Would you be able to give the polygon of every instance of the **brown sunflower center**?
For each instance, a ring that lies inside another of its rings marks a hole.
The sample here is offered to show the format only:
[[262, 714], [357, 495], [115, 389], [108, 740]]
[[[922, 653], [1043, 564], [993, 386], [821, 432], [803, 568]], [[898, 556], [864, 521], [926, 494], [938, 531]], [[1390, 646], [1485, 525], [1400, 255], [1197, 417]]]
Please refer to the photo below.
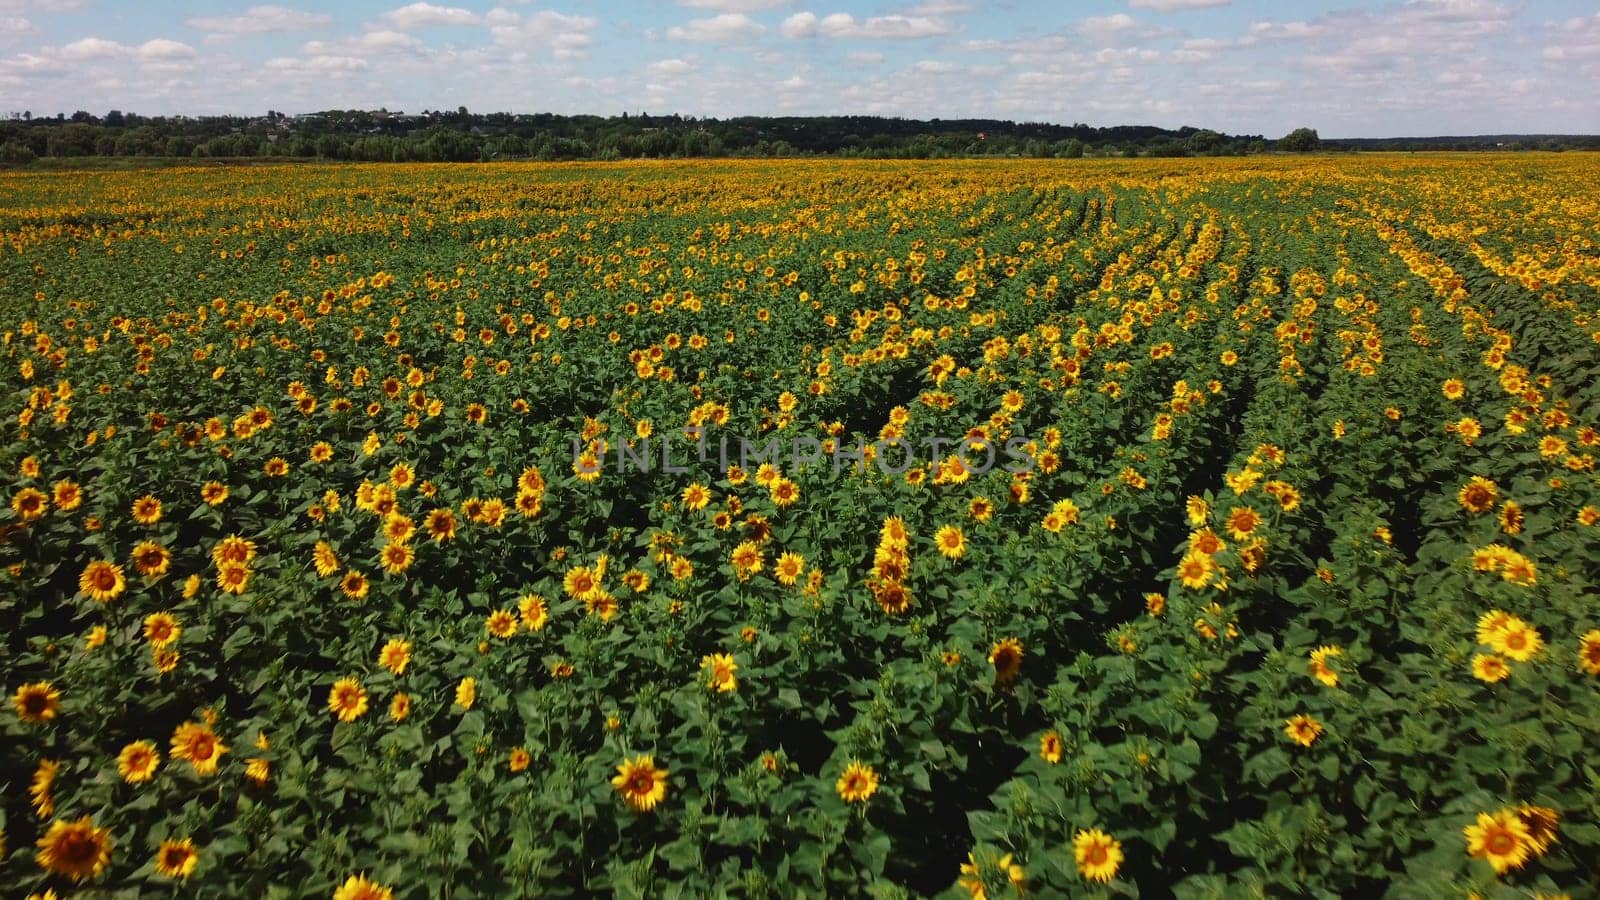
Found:
[[99, 852], [99, 844], [89, 832], [81, 830], [75, 830], [63, 836], [56, 848], [56, 855], [66, 864], [72, 867], [85, 867], [93, 863]]

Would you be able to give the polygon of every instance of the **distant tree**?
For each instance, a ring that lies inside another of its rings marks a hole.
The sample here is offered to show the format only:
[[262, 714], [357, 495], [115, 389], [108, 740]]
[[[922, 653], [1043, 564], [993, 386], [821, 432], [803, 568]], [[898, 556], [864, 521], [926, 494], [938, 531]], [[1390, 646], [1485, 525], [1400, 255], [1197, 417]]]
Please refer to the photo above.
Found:
[[1186, 141], [1186, 145], [1189, 152], [1196, 155], [1210, 155], [1220, 152], [1222, 145], [1222, 137], [1218, 132], [1207, 129], [1202, 129], [1190, 135]]
[[1057, 155], [1064, 158], [1078, 159], [1084, 157], [1085, 147], [1084, 143], [1076, 138], [1072, 138], [1057, 145], [1059, 149]]
[[1277, 142], [1279, 149], [1291, 152], [1309, 152], [1317, 150], [1320, 145], [1320, 139], [1316, 129], [1302, 127], [1294, 130]]
[[26, 164], [34, 161], [36, 155], [28, 146], [16, 141], [9, 141], [0, 145], [0, 164]]
[[120, 110], [112, 109], [105, 116], [103, 122], [107, 127], [120, 128], [125, 124], [124, 115]]

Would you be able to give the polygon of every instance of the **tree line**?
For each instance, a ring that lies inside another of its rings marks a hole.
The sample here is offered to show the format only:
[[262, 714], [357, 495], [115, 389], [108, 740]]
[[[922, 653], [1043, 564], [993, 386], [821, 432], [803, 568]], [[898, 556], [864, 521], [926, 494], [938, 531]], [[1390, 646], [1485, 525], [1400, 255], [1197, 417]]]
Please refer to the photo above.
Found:
[[84, 111], [45, 118], [22, 112], [0, 121], [0, 163], [23, 164], [42, 158], [133, 157], [196, 158], [286, 158], [392, 162], [486, 161], [508, 159], [551, 160], [823, 155], [871, 158], [937, 158], [967, 156], [1081, 157], [1086, 156], [1218, 156], [1280, 151], [1379, 149], [1557, 149], [1600, 148], [1600, 138], [1560, 136], [1322, 141], [1313, 129], [1301, 128], [1273, 141], [1261, 135], [1234, 135], [1193, 127], [1059, 125], [986, 119], [910, 119], [864, 116], [703, 118], [624, 113], [617, 116], [475, 113], [463, 108], [407, 114], [385, 110], [335, 110], [292, 116], [271, 109], [262, 116], [143, 116], [114, 109], [101, 117]]

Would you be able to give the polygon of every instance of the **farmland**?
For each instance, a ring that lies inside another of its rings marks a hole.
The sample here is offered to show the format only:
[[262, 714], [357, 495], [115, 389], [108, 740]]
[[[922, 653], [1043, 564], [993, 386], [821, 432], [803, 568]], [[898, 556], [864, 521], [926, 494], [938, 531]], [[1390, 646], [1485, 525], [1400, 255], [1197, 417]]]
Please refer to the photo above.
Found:
[[1526, 897], [1600, 892], [1600, 487], [1600, 157], [1554, 154], [1283, 159], [262, 167], [0, 174], [0, 408], [5, 501], [0, 511], [0, 895], [88, 889], [214, 897], [777, 896], [1253, 895]]

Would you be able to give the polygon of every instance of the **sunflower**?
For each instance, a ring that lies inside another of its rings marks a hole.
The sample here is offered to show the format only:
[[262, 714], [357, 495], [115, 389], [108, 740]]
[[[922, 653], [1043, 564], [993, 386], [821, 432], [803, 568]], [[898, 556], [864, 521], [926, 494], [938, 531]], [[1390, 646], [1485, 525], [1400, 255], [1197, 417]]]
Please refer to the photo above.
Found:
[[343, 723], [353, 722], [367, 712], [369, 703], [369, 695], [356, 679], [347, 677], [337, 680], [330, 690], [327, 705], [329, 710]]
[[458, 525], [454, 512], [447, 508], [436, 508], [429, 513], [424, 522], [424, 526], [433, 542], [441, 544], [455, 538]]
[[1124, 858], [1120, 843], [1099, 828], [1078, 831], [1073, 840], [1073, 852], [1078, 872], [1085, 880], [1105, 883], [1114, 878]]
[[334, 891], [332, 900], [393, 900], [393, 889], [368, 879], [363, 875], [351, 875]]
[[178, 879], [185, 879], [191, 875], [198, 865], [199, 853], [191, 838], [185, 838], [180, 840], [169, 839], [162, 842], [157, 852], [155, 863], [157, 871], [166, 877]]
[[248, 586], [252, 573], [247, 566], [235, 564], [224, 564], [219, 568], [216, 578], [218, 588], [228, 593], [238, 595], [243, 593]]
[[711, 654], [703, 656], [700, 669], [705, 674], [707, 686], [715, 691], [725, 693], [737, 690], [738, 682], [736, 674], [738, 666], [732, 656], [727, 654]]
[[49, 681], [22, 684], [13, 694], [12, 703], [22, 721], [32, 723], [41, 723], [55, 719], [59, 713], [61, 694]]
[[1211, 556], [1192, 550], [1181, 559], [1177, 569], [1177, 576], [1184, 587], [1195, 590], [1203, 589], [1210, 584], [1216, 568]]
[[161, 521], [163, 508], [161, 501], [152, 495], [148, 494], [134, 501], [131, 508], [131, 514], [136, 523], [147, 526], [155, 525]]
[[182, 759], [188, 761], [197, 775], [206, 776], [215, 774], [222, 755], [226, 754], [229, 749], [211, 729], [209, 725], [191, 722], [177, 726], [171, 739], [170, 754], [174, 759]]
[[90, 816], [84, 816], [74, 822], [52, 821], [46, 833], [37, 840], [36, 860], [41, 868], [79, 882], [97, 877], [103, 873], [111, 860], [112, 842], [109, 829], [97, 828]]
[[395, 575], [403, 574], [410, 568], [415, 558], [415, 553], [411, 546], [407, 543], [402, 542], [398, 543], [391, 542], [384, 545], [380, 553], [383, 568], [388, 574]]
[[391, 512], [384, 520], [382, 531], [390, 543], [398, 543], [408, 541], [415, 531], [415, 523], [411, 518], [397, 512]]
[[736, 572], [742, 579], [761, 571], [763, 564], [763, 559], [759, 544], [755, 541], [744, 541], [737, 545], [730, 555], [730, 560]]
[[179, 654], [177, 650], [170, 648], [152, 647], [152, 660], [155, 667], [160, 674], [167, 674], [175, 670], [179, 660]]
[[343, 594], [351, 599], [360, 600], [367, 596], [370, 584], [366, 576], [359, 572], [353, 570], [346, 573], [341, 580], [340, 589]]
[[70, 512], [75, 510], [82, 504], [83, 496], [81, 487], [75, 482], [68, 480], [63, 480], [56, 483], [52, 489], [52, 498], [56, 506], [63, 512]]
[[56, 810], [52, 791], [53, 785], [61, 766], [58, 760], [42, 758], [39, 762], [29, 784], [30, 800], [38, 817], [45, 818], [52, 816]]
[[146, 617], [144, 621], [143, 632], [146, 639], [153, 647], [165, 647], [176, 641], [181, 636], [182, 629], [175, 617], [165, 612], [157, 612]]
[[1340, 680], [1339, 674], [1329, 664], [1329, 660], [1342, 656], [1342, 648], [1335, 646], [1322, 646], [1311, 652], [1308, 668], [1309, 672], [1313, 678], [1328, 687], [1337, 687]]
[[535, 518], [542, 512], [543, 506], [542, 496], [536, 493], [520, 492], [515, 496], [513, 504], [519, 514], [527, 518]]
[[1472, 476], [1466, 484], [1458, 491], [1457, 498], [1459, 505], [1473, 515], [1479, 515], [1492, 509], [1498, 501], [1498, 488], [1495, 482], [1481, 476]]
[[508, 769], [513, 773], [519, 773], [525, 771], [531, 763], [531, 755], [528, 750], [522, 747], [517, 747], [512, 750], [509, 756], [508, 763]]
[[1523, 821], [1513, 810], [1504, 809], [1493, 813], [1479, 813], [1475, 823], [1463, 829], [1469, 857], [1485, 859], [1498, 875], [1522, 867], [1529, 857], [1532, 837]]
[[394, 695], [391, 700], [389, 712], [390, 718], [397, 723], [403, 721], [410, 715], [412, 700], [409, 694], [401, 692]]
[[257, 550], [254, 542], [236, 535], [229, 535], [217, 543], [212, 550], [212, 561], [220, 568], [225, 565], [245, 566], [254, 560]]
[[698, 483], [693, 483], [682, 490], [681, 501], [686, 508], [695, 511], [699, 511], [705, 508], [709, 503], [711, 496], [708, 486]]
[[630, 759], [626, 759], [617, 766], [618, 774], [612, 778], [611, 783], [626, 805], [636, 813], [649, 812], [665, 798], [668, 785], [668, 772], [655, 766], [652, 756], [643, 755]]
[[769, 487], [770, 496], [775, 505], [781, 508], [789, 507], [799, 500], [800, 492], [799, 487], [795, 482], [783, 477], [778, 477]]
[[1558, 839], [1558, 830], [1561, 817], [1560, 812], [1552, 808], [1523, 803], [1514, 810], [1528, 833], [1528, 845], [1534, 856], [1544, 856]]
[[793, 552], [784, 552], [775, 563], [774, 574], [780, 583], [790, 586], [795, 585], [804, 571], [805, 563], [803, 555]]
[[142, 576], [154, 578], [164, 575], [170, 568], [172, 557], [171, 552], [159, 543], [152, 541], [143, 541], [136, 545], [132, 553], [132, 560], [135, 570]]
[[535, 594], [528, 594], [519, 599], [518, 606], [519, 614], [524, 625], [531, 631], [540, 631], [548, 621], [548, 610], [546, 602], [542, 596]]
[[1525, 521], [1525, 517], [1520, 505], [1513, 501], [1508, 500], [1502, 505], [1499, 515], [1500, 528], [1506, 535], [1516, 535], [1521, 533]]
[[25, 522], [33, 521], [44, 515], [48, 509], [49, 503], [49, 497], [41, 491], [31, 487], [24, 487], [13, 496], [12, 503], [12, 508], [17, 517]]
[[848, 803], [864, 803], [875, 793], [879, 785], [879, 777], [873, 768], [856, 760], [851, 760], [835, 784], [836, 790], [841, 799]]
[[968, 514], [976, 522], [987, 522], [992, 516], [994, 507], [992, 501], [985, 497], [979, 496], [972, 499], [968, 505]]
[[486, 623], [486, 628], [490, 634], [498, 638], [505, 639], [515, 634], [518, 625], [517, 614], [507, 609], [501, 609], [495, 611], [488, 616]]
[[1510, 659], [1519, 662], [1528, 662], [1543, 648], [1543, 641], [1538, 631], [1519, 619], [1515, 619], [1497, 633], [1489, 645], [1496, 651]]
[[1579, 638], [1578, 669], [1589, 675], [1600, 675], [1600, 629], [1588, 631]]
[[454, 703], [465, 710], [470, 710], [475, 703], [477, 687], [476, 679], [469, 676], [461, 679], [454, 691]]
[[587, 566], [576, 566], [567, 572], [563, 580], [563, 587], [566, 593], [575, 599], [586, 600], [600, 590], [600, 579], [594, 570]]
[[1053, 729], [1044, 733], [1040, 739], [1040, 757], [1046, 762], [1053, 764], [1059, 763], [1063, 755], [1063, 742], [1059, 733]]
[[1503, 610], [1495, 609], [1481, 615], [1476, 623], [1475, 636], [1478, 643], [1487, 646], [1495, 646], [1502, 631], [1509, 627], [1514, 623], [1521, 624], [1521, 619]]
[[1191, 533], [1189, 537], [1189, 551], [1193, 553], [1200, 553], [1210, 557], [1229, 548], [1227, 543], [1208, 526]]
[[137, 784], [149, 781], [153, 776], [160, 763], [160, 752], [152, 741], [142, 740], [127, 744], [119, 753], [117, 761], [119, 774], [128, 784]]
[[1472, 674], [1476, 678], [1487, 683], [1493, 684], [1508, 678], [1512, 671], [1501, 656], [1491, 653], [1479, 653], [1474, 655], [1471, 665]]
[[412, 646], [410, 642], [397, 638], [388, 640], [381, 649], [378, 658], [379, 665], [398, 676], [402, 674], [410, 662]]
[[1233, 508], [1229, 513], [1224, 524], [1230, 535], [1237, 540], [1245, 540], [1259, 527], [1262, 521], [1260, 514], [1251, 507], [1247, 506]]
[[[979, 861], [974, 854], [969, 853], [968, 861], [960, 867], [960, 877], [957, 882], [968, 891], [973, 900], [988, 900], [989, 895]], [[1026, 874], [1024, 869], [1013, 862], [1014, 858], [1013, 854], [1006, 854], [993, 862], [998, 873], [1005, 876], [1006, 881], [1019, 897], [1026, 895]]]
[[1285, 734], [1298, 745], [1305, 747], [1311, 747], [1323, 733], [1324, 727], [1318, 720], [1307, 714], [1298, 714], [1286, 720], [1284, 730]]
[[122, 594], [126, 588], [126, 581], [122, 567], [107, 561], [96, 560], [88, 564], [80, 575], [79, 584], [81, 592], [100, 603], [108, 603]]
[[945, 558], [953, 560], [958, 559], [966, 553], [966, 540], [963, 532], [959, 527], [947, 524], [938, 529], [935, 534], [935, 541], [940, 552]]
[[994, 668], [996, 683], [1002, 685], [1010, 684], [1020, 672], [1024, 651], [1022, 643], [1013, 636], [993, 644], [987, 659]]
[[286, 460], [281, 457], [273, 457], [266, 462], [263, 467], [263, 471], [266, 476], [275, 478], [282, 477], [288, 474], [290, 467]]
[[316, 572], [322, 577], [329, 577], [337, 573], [340, 568], [340, 563], [331, 545], [325, 541], [318, 541], [313, 549], [313, 561]]

